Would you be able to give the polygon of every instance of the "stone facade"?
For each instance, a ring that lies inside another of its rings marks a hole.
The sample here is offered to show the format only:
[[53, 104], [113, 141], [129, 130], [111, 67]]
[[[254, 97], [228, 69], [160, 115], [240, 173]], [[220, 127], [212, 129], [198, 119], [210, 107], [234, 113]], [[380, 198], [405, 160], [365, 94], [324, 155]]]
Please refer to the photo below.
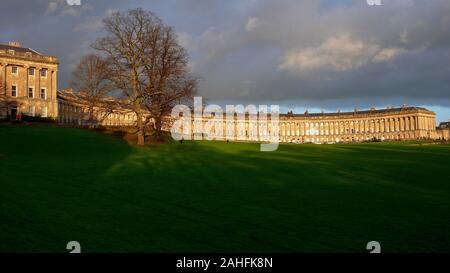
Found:
[[[436, 128], [435, 113], [424, 108], [416, 107], [401, 107], [378, 110], [373, 109], [365, 111], [356, 110], [353, 112], [288, 114], [280, 115], [278, 127], [279, 131], [279, 142], [284, 143], [314, 143], [318, 144], [350, 142], [360, 142], [372, 140], [388, 141], [399, 140], [438, 139], [442, 136], [437, 132]], [[224, 120], [220, 126], [217, 121], [213, 121], [213, 127], [211, 138], [224, 140], [230, 132], [234, 132], [234, 137], [232, 134], [232, 140], [244, 141], [260, 141], [260, 135], [258, 128], [258, 123], [254, 121], [236, 119], [230, 124]], [[268, 134], [272, 135], [271, 123], [268, 121]], [[216, 128], [221, 128], [224, 130], [222, 134], [215, 133]], [[203, 118], [202, 122], [204, 127], [210, 120]], [[194, 120], [190, 128], [195, 128]], [[188, 132], [177, 132], [186, 135]]]
[[449, 141], [450, 139], [450, 122], [442, 122], [437, 128], [438, 137], [439, 139]]
[[[356, 110], [352, 112], [288, 114], [280, 115], [279, 124], [279, 142], [284, 143], [326, 143], [359, 142], [377, 139], [381, 141], [431, 139], [449, 139], [448, 131], [437, 130], [435, 113], [424, 108], [405, 106], [403, 107], [377, 110], [373, 109], [365, 111]], [[59, 113], [58, 121], [63, 124], [86, 125], [88, 120], [86, 101], [81, 94], [77, 94], [67, 90], [58, 93]], [[129, 105], [122, 101], [110, 97], [108, 100], [116, 101], [112, 110], [100, 107], [95, 108], [96, 125], [109, 126], [134, 126], [136, 122], [136, 116]], [[225, 140], [230, 127], [234, 133], [233, 140], [242, 141], [260, 141], [257, 122], [251, 121], [247, 118], [241, 120], [236, 118], [232, 125], [223, 120], [221, 125], [223, 134], [215, 134], [215, 128], [220, 128], [216, 120], [210, 137], [219, 140]], [[177, 132], [190, 135], [194, 138], [193, 132], [197, 122], [192, 119], [191, 132]], [[173, 120], [167, 117], [164, 130], [169, 131]], [[204, 127], [212, 120], [204, 117], [201, 121]], [[272, 129], [269, 122], [268, 134]]]
[[[108, 127], [129, 127], [137, 125], [137, 117], [130, 104], [123, 100], [113, 97], [107, 97], [97, 103], [94, 108], [93, 121], [95, 127], [101, 126]], [[58, 99], [58, 113], [59, 113], [57, 121], [61, 124], [79, 126], [85, 126], [89, 125], [89, 109], [88, 105], [89, 101], [83, 92], [77, 93], [70, 89], [65, 89], [67, 90], [58, 91], [57, 95]], [[172, 118], [165, 118], [163, 121], [163, 130], [169, 131], [172, 123]], [[144, 112], [143, 121], [147, 122], [151, 125], [154, 121], [149, 114]]]
[[44, 55], [29, 48], [24, 48], [18, 43], [11, 43], [7, 45], [0, 44], [0, 118], [14, 118], [17, 114], [21, 113], [32, 116], [36, 116], [58, 118], [57, 95], [57, 84], [58, 60], [56, 57]]
[[379, 110], [372, 109], [367, 111], [358, 111], [342, 113], [330, 113], [294, 115], [293, 114], [282, 116], [280, 122], [280, 142], [313, 143], [357, 142], [376, 139], [384, 141], [389, 140], [437, 139], [435, 113], [423, 108], [417, 107], [402, 107]]
[[[83, 93], [75, 93], [70, 89], [58, 91], [58, 122], [62, 124], [66, 124], [80, 126], [88, 125], [89, 121], [89, 116], [88, 101], [86, 97]], [[136, 115], [132, 110], [130, 106], [116, 98], [111, 97], [99, 102], [94, 108], [94, 125], [99, 126], [134, 126], [136, 123]]]

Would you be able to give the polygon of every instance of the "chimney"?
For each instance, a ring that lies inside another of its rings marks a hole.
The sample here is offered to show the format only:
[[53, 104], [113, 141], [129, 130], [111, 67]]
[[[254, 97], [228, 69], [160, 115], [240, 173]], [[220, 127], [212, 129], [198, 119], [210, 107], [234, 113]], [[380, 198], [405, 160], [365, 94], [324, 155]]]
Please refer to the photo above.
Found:
[[21, 43], [17, 41], [12, 41], [8, 43], [9, 46], [14, 47], [22, 47]]

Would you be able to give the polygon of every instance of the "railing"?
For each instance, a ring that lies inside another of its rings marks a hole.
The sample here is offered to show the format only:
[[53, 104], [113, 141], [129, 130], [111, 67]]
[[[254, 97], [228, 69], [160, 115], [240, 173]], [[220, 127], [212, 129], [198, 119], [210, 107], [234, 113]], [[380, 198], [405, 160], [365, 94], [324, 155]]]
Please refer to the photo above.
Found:
[[58, 58], [53, 56], [48, 56], [35, 54], [27, 52], [28, 53], [14, 51], [14, 53], [9, 50], [0, 50], [0, 56], [5, 57], [18, 57], [27, 59], [32, 60], [50, 62], [58, 62]]

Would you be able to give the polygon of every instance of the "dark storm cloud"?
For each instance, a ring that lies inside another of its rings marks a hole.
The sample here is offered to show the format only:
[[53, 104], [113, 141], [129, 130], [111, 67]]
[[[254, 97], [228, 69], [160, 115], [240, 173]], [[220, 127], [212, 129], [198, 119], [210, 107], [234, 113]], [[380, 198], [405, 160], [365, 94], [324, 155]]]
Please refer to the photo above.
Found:
[[370, 7], [362, 0], [331, 1], [327, 0], [245, 0], [180, 0], [158, 1], [82, 0], [82, 7], [68, 7], [63, 0], [3, 0], [0, 12], [0, 41], [17, 40], [39, 51], [60, 57], [60, 88], [66, 87], [70, 79], [72, 70], [82, 55], [91, 51], [89, 46], [100, 33], [101, 19], [113, 11], [141, 7], [154, 11], [178, 31], [181, 43], [190, 51], [192, 71], [203, 78], [200, 87], [200, 93], [211, 100], [261, 102], [296, 102], [307, 101], [313, 105], [334, 107], [339, 104], [367, 105], [382, 103], [386, 104], [402, 102], [448, 106], [450, 97], [450, 1], [444, 0], [384, 0], [382, 7]]
[[252, 101], [308, 100], [319, 105], [334, 99], [340, 103], [346, 99], [356, 104], [361, 101], [364, 107], [379, 102], [381, 98], [388, 104], [403, 101], [414, 104], [428, 103], [448, 106], [450, 95], [449, 85], [450, 81], [450, 34], [450, 1], [385, 1], [383, 7], [370, 7], [360, 1], [342, 6], [334, 5], [326, 10], [316, 1], [264, 1], [247, 14], [248, 21], [240, 29], [214, 30], [197, 38], [201, 41], [197, 47], [204, 52], [214, 53], [205, 56], [196, 68], [205, 78], [206, 93], [221, 99], [237, 98]]

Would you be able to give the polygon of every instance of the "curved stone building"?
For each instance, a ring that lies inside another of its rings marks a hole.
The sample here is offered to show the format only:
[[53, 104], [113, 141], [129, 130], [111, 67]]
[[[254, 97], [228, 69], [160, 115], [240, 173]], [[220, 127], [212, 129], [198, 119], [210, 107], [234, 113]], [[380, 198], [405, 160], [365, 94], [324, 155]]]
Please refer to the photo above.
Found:
[[[290, 113], [279, 116], [278, 130], [279, 142], [284, 143], [313, 143], [318, 144], [352, 142], [359, 142], [375, 140], [383, 141], [429, 139], [448, 139], [436, 129], [435, 113], [424, 108], [405, 106], [398, 108], [391, 108], [380, 110], [373, 109], [365, 111], [356, 110], [352, 112], [322, 113], [312, 113], [296, 114]], [[261, 141], [261, 134], [258, 130], [258, 122], [247, 119], [241, 119], [236, 118], [232, 121], [219, 121], [208, 118], [202, 118], [203, 125], [211, 127], [209, 139], [247, 141]], [[192, 121], [191, 131], [199, 127], [196, 121]], [[269, 121], [267, 134], [273, 135], [271, 123]], [[183, 135], [190, 135], [187, 131], [183, 129]], [[216, 133], [222, 130], [224, 133]]]
[[324, 143], [347, 142], [358, 142], [376, 139], [379, 140], [401, 140], [424, 139], [433, 139], [438, 138], [436, 131], [436, 126], [435, 113], [424, 108], [416, 107], [403, 107], [378, 110], [373, 109], [365, 111], [354, 110], [354, 112], [350, 112], [303, 114], [291, 114], [280, 116], [280, 141], [292, 143]]
[[[399, 140], [440, 139], [449, 139], [448, 130], [437, 130], [435, 113], [424, 108], [410, 106], [398, 107], [400, 108], [374, 109], [363, 111], [328, 113], [280, 114], [278, 126], [279, 143], [313, 143], [317, 144], [351, 142], [360, 142], [372, 140], [388, 141]], [[247, 114], [246, 118], [240, 119], [235, 117], [234, 121], [214, 121], [210, 118], [202, 118], [200, 128], [212, 127], [208, 135], [200, 132], [203, 138], [207, 137], [219, 140], [262, 141], [257, 122], [249, 120]], [[64, 124], [85, 125], [87, 120], [86, 109], [86, 102], [81, 94], [66, 91], [58, 92], [59, 110], [59, 122]], [[132, 126], [136, 124], [136, 116], [131, 107], [120, 100], [112, 104], [105, 101], [104, 105], [115, 106], [108, 109], [104, 107], [96, 107], [95, 112], [98, 119], [98, 125], [107, 126]], [[194, 119], [192, 114], [192, 122], [190, 128], [182, 128], [176, 132], [195, 139], [195, 127], [199, 128], [199, 121]], [[174, 120], [168, 116], [164, 129], [169, 131]], [[269, 121], [267, 134], [272, 134], [272, 128]]]

